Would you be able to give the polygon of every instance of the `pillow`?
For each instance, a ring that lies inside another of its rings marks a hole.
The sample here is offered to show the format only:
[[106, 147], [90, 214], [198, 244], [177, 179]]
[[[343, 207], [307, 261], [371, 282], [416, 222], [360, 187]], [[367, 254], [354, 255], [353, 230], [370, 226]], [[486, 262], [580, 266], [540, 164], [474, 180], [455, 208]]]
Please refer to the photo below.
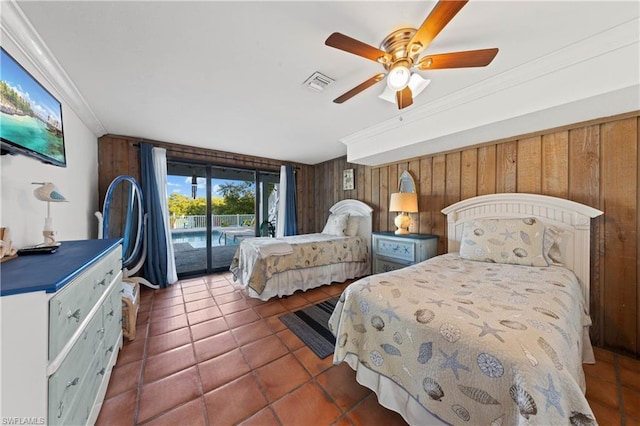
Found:
[[347, 224], [349, 215], [347, 214], [330, 214], [328, 218], [322, 233], [339, 236], [344, 236], [347, 228]]
[[560, 245], [562, 241], [562, 230], [561, 230], [554, 226], [546, 225], [545, 230], [543, 244], [543, 254], [546, 260], [549, 265], [564, 265], [560, 249]]
[[460, 247], [460, 257], [470, 260], [531, 266], [549, 266], [543, 254], [544, 244], [544, 235], [545, 227], [543, 223], [534, 218], [525, 218], [521, 219], [485, 219], [465, 222]]
[[361, 217], [359, 216], [349, 216], [348, 218], [347, 225], [345, 233], [346, 236], [356, 236], [358, 233]]

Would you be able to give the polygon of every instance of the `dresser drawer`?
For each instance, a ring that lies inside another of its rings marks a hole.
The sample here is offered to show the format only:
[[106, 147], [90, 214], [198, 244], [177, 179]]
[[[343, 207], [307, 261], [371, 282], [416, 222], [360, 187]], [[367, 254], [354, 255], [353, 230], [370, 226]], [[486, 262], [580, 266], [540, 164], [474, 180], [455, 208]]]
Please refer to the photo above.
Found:
[[87, 270], [49, 300], [49, 359], [53, 360], [71, 337], [82, 324], [93, 307], [120, 271], [121, 259], [120, 250], [115, 250], [108, 254], [105, 259]]
[[110, 359], [112, 352], [116, 350], [120, 346], [120, 342], [118, 340], [122, 330], [122, 283], [119, 278], [111, 289], [109, 294], [102, 307], [103, 322], [105, 330], [104, 341], [104, 351], [103, 355], [106, 360]]
[[374, 252], [378, 255], [390, 258], [404, 260], [412, 263], [415, 259], [415, 244], [411, 241], [406, 241], [390, 239], [380, 237], [375, 239], [375, 243]]
[[86, 381], [92, 382], [94, 377], [88, 377], [87, 372], [91, 363], [96, 359], [101, 357], [103, 347], [102, 343], [104, 334], [103, 317], [98, 314], [93, 317], [56, 372], [50, 376], [48, 381], [49, 397], [49, 423], [53, 424], [59, 421], [63, 424], [62, 420], [67, 418], [72, 407], [89, 385], [85, 385]]

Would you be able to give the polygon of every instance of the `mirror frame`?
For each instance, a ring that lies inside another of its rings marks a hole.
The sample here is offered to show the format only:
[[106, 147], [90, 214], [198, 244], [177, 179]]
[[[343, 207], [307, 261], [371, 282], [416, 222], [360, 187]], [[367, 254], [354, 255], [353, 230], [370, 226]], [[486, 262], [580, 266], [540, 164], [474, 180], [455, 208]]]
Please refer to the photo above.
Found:
[[[143, 236], [143, 219], [144, 221], [142, 190], [137, 181], [132, 176], [121, 175], [114, 179], [109, 186], [105, 195], [103, 210], [103, 220], [102, 224], [103, 228], [102, 234], [104, 238], [131, 238], [131, 230], [129, 229], [130, 216], [132, 212], [132, 207], [131, 203], [136, 203], [137, 211], [137, 226], [133, 250], [127, 258], [123, 258], [122, 266], [125, 267], [129, 266], [139, 255], [142, 244]], [[109, 215], [111, 200], [118, 185], [123, 182], [127, 182], [130, 184], [129, 195], [129, 202], [127, 208], [127, 224], [125, 224], [125, 235], [111, 236], [109, 233]], [[123, 241], [123, 247], [129, 246], [128, 242]], [[123, 257], [128, 253], [123, 253]]]
[[417, 193], [417, 190], [415, 182], [412, 176], [409, 171], [405, 170], [402, 173], [399, 179], [398, 188], [398, 192], [403, 193], [401, 192], [410, 193]]

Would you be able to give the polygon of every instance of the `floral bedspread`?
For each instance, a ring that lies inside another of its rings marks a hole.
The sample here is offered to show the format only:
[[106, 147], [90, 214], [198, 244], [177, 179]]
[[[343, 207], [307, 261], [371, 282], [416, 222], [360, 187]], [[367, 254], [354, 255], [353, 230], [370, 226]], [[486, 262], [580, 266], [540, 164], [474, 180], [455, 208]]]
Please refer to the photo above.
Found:
[[596, 424], [593, 414], [584, 396], [585, 384], [582, 367], [583, 331], [592, 324], [584, 309], [579, 282], [571, 270], [561, 267], [538, 267], [497, 264], [463, 260], [456, 254], [448, 254], [399, 270], [364, 278], [350, 285], [343, 293], [328, 324], [337, 339], [333, 363], [341, 363], [347, 353], [354, 353], [364, 366], [392, 379], [432, 413], [450, 424], [499, 425], [536, 424], [542, 425]]
[[[258, 294], [262, 293], [268, 280], [275, 274], [284, 271], [347, 262], [366, 262], [369, 256], [366, 241], [361, 237], [341, 237], [319, 233], [277, 238], [249, 238], [242, 241], [233, 258], [230, 269], [234, 275], [242, 284], [251, 288]], [[261, 256], [261, 250], [268, 251], [269, 245], [291, 246], [291, 253], [265, 256]]]

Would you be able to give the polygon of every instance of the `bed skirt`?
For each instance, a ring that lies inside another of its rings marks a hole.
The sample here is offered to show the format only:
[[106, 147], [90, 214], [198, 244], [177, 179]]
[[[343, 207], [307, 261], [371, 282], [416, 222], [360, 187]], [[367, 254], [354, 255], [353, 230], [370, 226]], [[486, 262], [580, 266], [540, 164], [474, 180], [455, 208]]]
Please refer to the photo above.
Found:
[[352, 353], [348, 353], [343, 360], [356, 372], [356, 381], [360, 384], [370, 389], [376, 393], [378, 401], [381, 405], [398, 413], [403, 417], [405, 421], [411, 425], [430, 426], [439, 426], [447, 424], [428, 411], [421, 405], [407, 392], [388, 377], [380, 375], [374, 371], [366, 367], [358, 361], [358, 357]]
[[259, 299], [265, 301], [275, 297], [281, 297], [293, 294], [295, 291], [300, 290], [304, 291], [336, 282], [343, 282], [347, 280], [362, 277], [370, 273], [370, 266], [368, 262], [348, 262], [308, 268], [291, 270], [278, 273], [273, 275], [268, 281], [263, 292], [259, 294], [249, 287], [244, 286], [250, 297]]

